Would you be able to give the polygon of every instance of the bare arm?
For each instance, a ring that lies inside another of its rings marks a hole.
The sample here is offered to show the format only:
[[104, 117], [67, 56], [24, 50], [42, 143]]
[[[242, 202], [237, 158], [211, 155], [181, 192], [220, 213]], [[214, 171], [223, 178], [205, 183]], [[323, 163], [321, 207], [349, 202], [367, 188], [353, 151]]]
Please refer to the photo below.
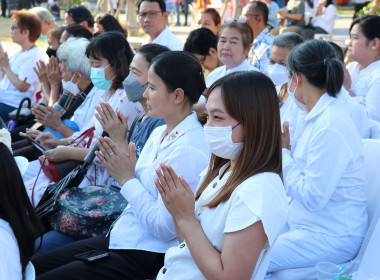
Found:
[[26, 78], [24, 81], [19, 79], [17, 75], [13, 73], [10, 67], [9, 62], [8, 54], [7, 53], [0, 50], [0, 66], [4, 74], [6, 74], [9, 80], [19, 91], [24, 92], [28, 90], [30, 86], [30, 84], [26, 82]]

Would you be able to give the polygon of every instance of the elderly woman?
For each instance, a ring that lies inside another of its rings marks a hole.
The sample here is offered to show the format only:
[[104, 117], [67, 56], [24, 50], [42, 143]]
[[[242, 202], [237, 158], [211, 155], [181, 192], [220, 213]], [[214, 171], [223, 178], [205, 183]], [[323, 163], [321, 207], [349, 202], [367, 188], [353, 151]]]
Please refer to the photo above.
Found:
[[1, 70], [0, 91], [0, 117], [5, 121], [9, 121], [8, 114], [19, 106], [20, 101], [26, 97], [31, 98], [35, 92], [39, 89], [40, 84], [37, 76], [33, 69], [37, 61], [41, 60], [47, 62], [47, 55], [40, 48], [35, 45], [35, 41], [39, 38], [41, 31], [41, 23], [38, 17], [34, 14], [25, 10], [12, 11], [13, 19], [11, 30], [12, 41], [21, 46], [21, 50], [13, 55], [8, 59], [8, 54], [0, 49], [0, 66]]

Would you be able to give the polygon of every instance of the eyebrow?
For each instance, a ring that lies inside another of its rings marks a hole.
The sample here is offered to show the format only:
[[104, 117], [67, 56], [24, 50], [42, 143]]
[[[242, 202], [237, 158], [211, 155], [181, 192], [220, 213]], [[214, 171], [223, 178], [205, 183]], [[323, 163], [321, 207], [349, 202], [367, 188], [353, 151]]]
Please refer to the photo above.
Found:
[[[211, 110], [210, 109], [210, 113], [221, 113], [225, 114], [226, 112], [219, 108], [215, 108]], [[208, 111], [206, 107], [205, 106], [205, 110], [208, 114]]]

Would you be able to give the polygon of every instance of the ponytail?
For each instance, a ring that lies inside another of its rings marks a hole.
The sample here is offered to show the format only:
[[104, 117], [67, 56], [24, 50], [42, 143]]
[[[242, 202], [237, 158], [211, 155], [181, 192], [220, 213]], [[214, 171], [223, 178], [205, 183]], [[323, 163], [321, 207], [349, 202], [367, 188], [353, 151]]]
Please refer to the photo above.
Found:
[[326, 90], [329, 95], [335, 98], [340, 91], [340, 90], [343, 84], [344, 78], [344, 74], [342, 62], [335, 58], [324, 59], [324, 63], [326, 66]]

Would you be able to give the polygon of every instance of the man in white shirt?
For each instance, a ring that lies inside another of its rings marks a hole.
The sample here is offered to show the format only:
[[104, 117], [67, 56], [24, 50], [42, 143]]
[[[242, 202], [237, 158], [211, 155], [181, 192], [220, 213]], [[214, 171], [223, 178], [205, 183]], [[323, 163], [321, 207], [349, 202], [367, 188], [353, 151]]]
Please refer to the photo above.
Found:
[[268, 27], [267, 29], [268, 13], [269, 13], [267, 5], [265, 3], [256, 1], [245, 6], [242, 14], [247, 20], [253, 32], [254, 38], [252, 49], [250, 51], [248, 57], [248, 61], [262, 72], [265, 73], [268, 65], [269, 64], [270, 50], [273, 40], [273, 36], [269, 32]]
[[159, 44], [167, 47], [172, 50], [183, 50], [184, 44], [181, 40], [170, 31], [167, 25], [168, 18], [168, 14], [166, 11], [166, 6], [165, 1], [161, 0], [141, 0], [138, 6], [138, 17], [140, 21], [141, 26], [145, 33], [149, 35], [149, 39], [143, 44], [154, 43]]

